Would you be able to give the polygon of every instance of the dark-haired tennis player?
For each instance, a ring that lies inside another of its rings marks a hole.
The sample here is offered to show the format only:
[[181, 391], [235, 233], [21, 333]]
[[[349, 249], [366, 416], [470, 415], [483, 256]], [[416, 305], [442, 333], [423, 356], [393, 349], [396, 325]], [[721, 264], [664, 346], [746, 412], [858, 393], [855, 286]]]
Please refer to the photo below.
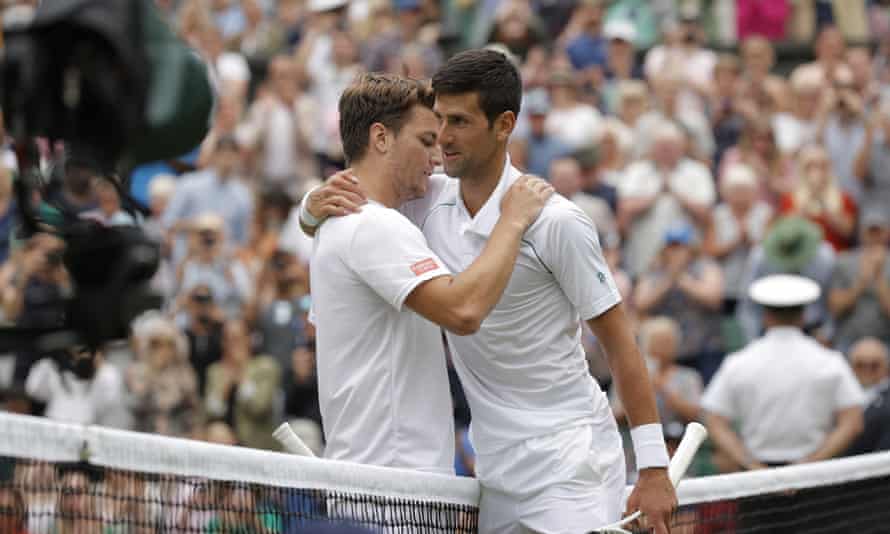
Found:
[[327, 221], [317, 232], [311, 269], [311, 287], [316, 338], [320, 404], [326, 441], [325, 456], [332, 459], [453, 474], [454, 442], [452, 407], [439, 325], [458, 335], [474, 333], [500, 297], [510, 277], [523, 233], [537, 216], [553, 189], [540, 179], [520, 179], [508, 190], [498, 221], [492, 221], [492, 241], [460, 275], [452, 276], [442, 260], [430, 250], [421, 231], [395, 208], [426, 193], [436, 153], [438, 121], [432, 110], [433, 96], [429, 87], [403, 77], [366, 73], [344, 91], [339, 103], [341, 136], [346, 157], [367, 192], [369, 203], [361, 212]]
[[[581, 341], [581, 320], [586, 321], [606, 351], [615, 381], [633, 427], [631, 431], [640, 475], [626, 508], [643, 510], [656, 534], [668, 534], [670, 515], [677, 501], [667, 474], [668, 459], [651, 384], [591, 221], [570, 200], [554, 195], [525, 235], [508, 287], [478, 333], [463, 337], [448, 333], [448, 340], [472, 413], [471, 441], [477, 452], [476, 473], [483, 487], [478, 529], [483, 533], [582, 533], [613, 522], [621, 516], [626, 466], [620, 437], [605, 395], [589, 374]], [[502, 53], [488, 50], [472, 50], [455, 55], [434, 75], [435, 109], [440, 121], [439, 143], [447, 176], [434, 176], [426, 197], [403, 205], [401, 211], [421, 229], [432, 249], [453, 273], [468, 269], [483, 250], [498, 239], [494, 233], [505, 193], [521, 174], [509, 161], [506, 148], [519, 111], [522, 86], [518, 71]], [[327, 215], [344, 213], [361, 202], [358, 188], [348, 186], [341, 174], [311, 193], [302, 215]]]

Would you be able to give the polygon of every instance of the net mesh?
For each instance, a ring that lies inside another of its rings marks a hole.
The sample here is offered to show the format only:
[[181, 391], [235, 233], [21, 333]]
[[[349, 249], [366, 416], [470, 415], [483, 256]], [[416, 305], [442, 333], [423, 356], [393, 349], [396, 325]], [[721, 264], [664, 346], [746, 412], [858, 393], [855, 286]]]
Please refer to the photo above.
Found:
[[0, 414], [0, 534], [25, 532], [29, 534], [232, 533], [240, 534], [313, 532], [321, 523], [348, 523], [378, 532], [407, 533], [476, 533], [478, 488], [473, 480], [296, 457], [283, 454], [90, 427], [57, 424], [41, 419]]
[[[296, 457], [282, 454], [99, 428], [60, 424], [43, 419], [0, 413], [0, 534], [285, 533], [315, 532], [320, 523], [347, 522], [376, 532], [411, 533], [472, 533], [477, 532], [479, 488], [474, 480]], [[685, 480], [678, 490], [681, 506], [673, 520], [673, 534], [762, 533], [886, 533], [890, 522], [890, 452], [800, 466]]]

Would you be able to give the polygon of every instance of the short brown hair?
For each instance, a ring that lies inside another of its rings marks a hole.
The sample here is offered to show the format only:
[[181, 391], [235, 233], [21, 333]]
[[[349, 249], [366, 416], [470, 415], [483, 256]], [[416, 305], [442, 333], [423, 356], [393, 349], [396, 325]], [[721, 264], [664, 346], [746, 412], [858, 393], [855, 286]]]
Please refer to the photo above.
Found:
[[379, 73], [368, 73], [360, 76], [344, 91], [339, 101], [339, 126], [345, 159], [349, 165], [365, 156], [369, 142], [369, 130], [373, 124], [380, 123], [397, 134], [408, 118], [414, 106], [419, 105], [432, 109], [434, 102], [434, 94], [429, 86], [418, 81], [399, 75]]

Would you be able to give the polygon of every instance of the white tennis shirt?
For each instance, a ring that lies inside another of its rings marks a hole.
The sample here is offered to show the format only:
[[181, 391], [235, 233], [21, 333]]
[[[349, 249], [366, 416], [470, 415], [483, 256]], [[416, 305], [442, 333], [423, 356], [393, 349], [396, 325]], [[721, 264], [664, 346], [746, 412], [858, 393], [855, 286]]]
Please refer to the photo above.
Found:
[[[471, 439], [478, 453], [477, 476], [490, 486], [510, 486], [510, 480], [490, 481], [485, 474], [494, 468], [480, 461], [525, 439], [559, 432], [569, 427], [603, 421], [612, 416], [606, 397], [589, 373], [581, 340], [581, 322], [603, 313], [620, 302], [620, 295], [604, 259], [593, 224], [575, 204], [555, 194], [524, 236], [514, 271], [503, 296], [476, 334], [462, 337], [448, 333], [448, 342], [472, 412]], [[434, 175], [427, 197], [403, 205], [402, 212], [420, 226], [430, 246], [453, 273], [465, 270], [481, 253], [499, 217], [503, 195], [521, 173], [511, 166], [508, 158], [498, 186], [476, 216], [471, 218], [462, 201], [458, 180]]]
[[325, 458], [361, 463], [453, 474], [454, 448], [453, 414], [440, 328], [404, 306], [405, 299], [420, 283], [449, 273], [439, 258], [431, 251], [419, 229], [398, 212], [371, 201], [359, 213], [329, 220], [318, 229], [310, 269], [313, 318], [316, 328], [319, 399], [326, 441]]
[[739, 423], [740, 437], [755, 459], [765, 462], [790, 462], [800, 459], [817, 450], [834, 426], [835, 413], [839, 410], [866, 403], [864, 393], [842, 354], [825, 348], [795, 327], [778, 327], [769, 329], [764, 337], [756, 340], [741, 350], [728, 356], [708, 386], [702, 400], [702, 408]]

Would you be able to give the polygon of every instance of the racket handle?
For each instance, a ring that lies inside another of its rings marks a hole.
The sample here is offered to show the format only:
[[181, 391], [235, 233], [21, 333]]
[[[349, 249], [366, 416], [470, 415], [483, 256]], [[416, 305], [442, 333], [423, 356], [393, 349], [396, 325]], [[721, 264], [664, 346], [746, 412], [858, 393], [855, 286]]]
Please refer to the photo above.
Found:
[[707, 436], [707, 431], [705, 427], [699, 423], [695, 422], [691, 422], [687, 426], [682, 439], [670, 462], [669, 469], [669, 476], [672, 483], [676, 488], [686, 472], [692, 460], [700, 446]]
[[315, 457], [315, 455], [309, 448], [296, 434], [287, 422], [284, 422], [273, 432], [273, 436], [283, 447], [289, 453], [300, 456]]

